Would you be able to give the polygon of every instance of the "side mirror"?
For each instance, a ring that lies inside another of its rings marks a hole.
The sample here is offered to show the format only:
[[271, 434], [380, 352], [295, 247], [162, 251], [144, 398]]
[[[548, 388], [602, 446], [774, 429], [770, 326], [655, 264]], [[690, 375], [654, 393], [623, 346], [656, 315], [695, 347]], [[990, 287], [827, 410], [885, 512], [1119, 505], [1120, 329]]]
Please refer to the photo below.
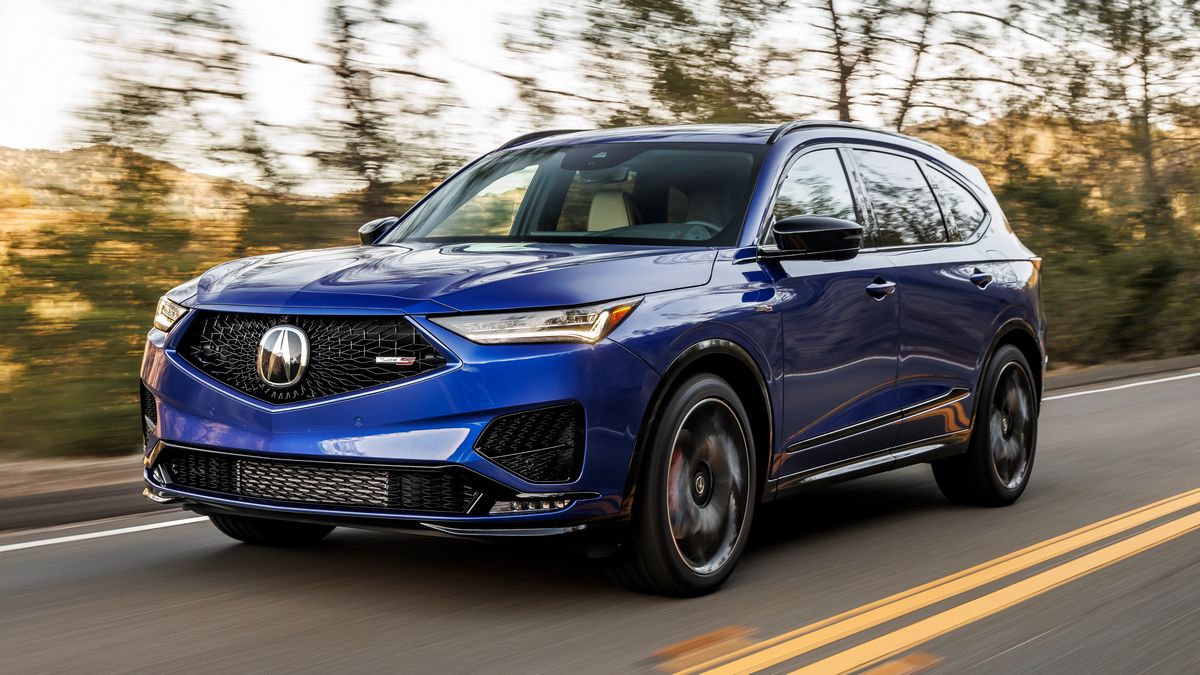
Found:
[[360, 241], [363, 245], [371, 245], [380, 239], [399, 219], [395, 216], [391, 216], [370, 221], [361, 226], [358, 230]]
[[846, 260], [855, 257], [861, 248], [863, 237], [863, 229], [861, 225], [847, 220], [830, 217], [803, 215], [784, 218], [775, 222], [772, 228], [778, 252], [781, 256], [823, 260]]

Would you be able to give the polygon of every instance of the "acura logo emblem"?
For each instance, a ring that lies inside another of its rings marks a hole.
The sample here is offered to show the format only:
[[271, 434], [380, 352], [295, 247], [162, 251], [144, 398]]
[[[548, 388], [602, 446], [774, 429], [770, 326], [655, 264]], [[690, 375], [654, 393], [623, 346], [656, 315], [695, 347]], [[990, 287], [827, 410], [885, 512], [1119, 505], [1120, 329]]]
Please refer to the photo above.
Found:
[[257, 359], [257, 371], [260, 378], [264, 383], [273, 388], [282, 389], [295, 385], [302, 377], [308, 365], [310, 353], [310, 346], [307, 336], [300, 328], [290, 325], [279, 325], [269, 329], [260, 340]]

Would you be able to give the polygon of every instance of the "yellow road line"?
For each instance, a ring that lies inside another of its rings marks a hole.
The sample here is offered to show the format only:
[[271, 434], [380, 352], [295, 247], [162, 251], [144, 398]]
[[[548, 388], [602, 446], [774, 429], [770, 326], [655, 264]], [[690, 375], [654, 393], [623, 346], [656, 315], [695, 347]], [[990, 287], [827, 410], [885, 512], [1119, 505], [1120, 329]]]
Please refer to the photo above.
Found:
[[1194, 489], [1097, 522], [942, 578], [760, 642], [730, 652], [677, 672], [684, 674], [693, 673], [712, 668], [709, 672], [726, 674], [752, 672], [796, 657], [812, 650], [991, 582], [1183, 509], [1200, 503], [1200, 489]]
[[957, 606], [797, 670], [792, 673], [844, 673], [860, 669], [1051, 590], [1074, 580], [1200, 528], [1200, 512], [1194, 512], [1059, 565], [976, 599]]

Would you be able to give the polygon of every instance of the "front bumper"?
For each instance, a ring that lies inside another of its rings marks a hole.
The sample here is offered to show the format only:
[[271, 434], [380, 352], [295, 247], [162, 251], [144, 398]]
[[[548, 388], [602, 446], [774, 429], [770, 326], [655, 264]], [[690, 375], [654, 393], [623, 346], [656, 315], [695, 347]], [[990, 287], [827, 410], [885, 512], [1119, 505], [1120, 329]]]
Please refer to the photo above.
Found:
[[[651, 367], [620, 345], [606, 340], [596, 344], [476, 345], [415, 316], [414, 324], [450, 358], [446, 368], [396, 383], [303, 403], [272, 405], [252, 398], [209, 378], [173, 351], [189, 316], [169, 334], [150, 331], [140, 375], [156, 406], [156, 422], [146, 435], [145, 475], [149, 497], [180, 502], [196, 511], [222, 511], [368, 527], [422, 527], [455, 534], [555, 534], [622, 518], [627, 514], [626, 487], [639, 425], [659, 377]], [[172, 481], [169, 471], [159, 470], [164, 451], [172, 448], [239, 457], [250, 463], [273, 462], [361, 470], [454, 472], [479, 494], [463, 512], [418, 511], [361, 504], [339, 506], [270, 499], [198, 489]], [[483, 456], [474, 448], [488, 422], [505, 414], [574, 402], [583, 407], [582, 460], [573, 479], [560, 483], [529, 482]], [[565, 508], [523, 512], [492, 513], [496, 501], [544, 498], [570, 501]]]

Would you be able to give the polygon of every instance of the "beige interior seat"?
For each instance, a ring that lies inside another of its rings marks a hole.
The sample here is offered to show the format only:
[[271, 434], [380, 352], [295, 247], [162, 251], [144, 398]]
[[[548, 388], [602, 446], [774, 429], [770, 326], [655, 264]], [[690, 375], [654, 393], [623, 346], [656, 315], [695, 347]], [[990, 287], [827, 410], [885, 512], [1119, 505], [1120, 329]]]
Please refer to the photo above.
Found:
[[589, 232], [610, 230], [616, 228], [627, 227], [634, 224], [633, 211], [628, 195], [624, 192], [619, 190], [603, 190], [596, 193], [592, 200], [589, 213], [587, 228]]

